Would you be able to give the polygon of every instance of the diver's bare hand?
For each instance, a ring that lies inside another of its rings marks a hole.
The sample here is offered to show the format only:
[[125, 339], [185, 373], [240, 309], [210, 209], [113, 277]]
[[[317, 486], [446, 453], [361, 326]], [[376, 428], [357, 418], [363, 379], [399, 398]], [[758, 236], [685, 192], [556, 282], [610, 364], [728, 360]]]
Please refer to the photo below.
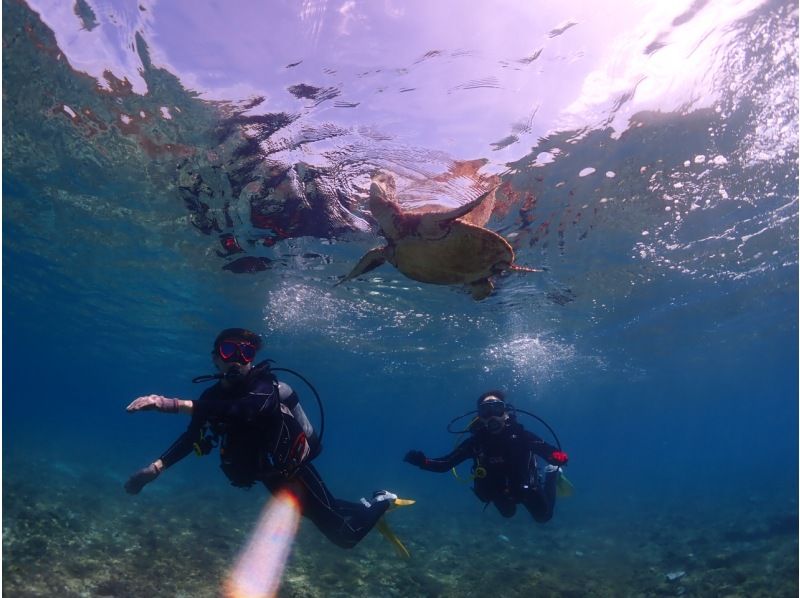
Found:
[[192, 402], [178, 399], [169, 398], [159, 395], [148, 395], [139, 397], [133, 401], [127, 406], [126, 411], [131, 412], [153, 410], [168, 413], [177, 413], [182, 412], [187, 413], [191, 413], [192, 409]]

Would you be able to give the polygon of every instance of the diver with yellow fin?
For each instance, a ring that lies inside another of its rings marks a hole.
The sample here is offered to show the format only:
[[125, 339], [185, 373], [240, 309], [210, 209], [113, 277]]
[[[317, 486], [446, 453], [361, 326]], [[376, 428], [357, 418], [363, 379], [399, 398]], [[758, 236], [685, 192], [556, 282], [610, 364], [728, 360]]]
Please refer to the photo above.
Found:
[[[477, 409], [452, 420], [447, 430], [454, 433], [470, 433], [469, 437], [459, 443], [451, 453], [445, 456], [431, 459], [419, 450], [411, 450], [404, 456], [404, 461], [428, 471], [445, 472], [468, 459], [472, 459], [473, 490], [478, 498], [487, 505], [492, 502], [503, 517], [510, 517], [515, 514], [517, 504], [522, 504], [539, 524], [549, 521], [552, 517], [557, 494], [564, 496], [571, 494], [572, 486], [563, 476], [562, 467], [568, 463], [568, 455], [561, 450], [560, 443], [550, 427], [544, 424], [553, 434], [558, 446], [553, 446], [523, 427], [516, 419], [517, 412], [525, 413], [543, 422], [539, 417], [506, 404], [503, 392], [494, 390], [482, 394], [477, 401]], [[473, 414], [478, 414], [463, 431], [455, 432], [450, 428], [454, 422]], [[540, 476], [537, 464], [537, 456], [548, 463]]]
[[[302, 375], [286, 368], [271, 367], [269, 359], [258, 363], [255, 359], [263, 344], [260, 335], [244, 328], [229, 328], [220, 332], [214, 341], [211, 356], [218, 373], [195, 377], [195, 383], [215, 382], [194, 401], [155, 395], [140, 396], [128, 405], [127, 412], [152, 411], [190, 416], [188, 428], [157, 460], [133, 473], [123, 487], [130, 494], [137, 494], [171, 467], [192, 453], [202, 457], [218, 447], [221, 469], [233, 486], [248, 488], [261, 483], [274, 495], [289, 491], [301, 512], [333, 543], [343, 548], [353, 548], [375, 526], [387, 510], [398, 500], [396, 495], [385, 490], [376, 491], [370, 500], [363, 498], [356, 502], [336, 498], [330, 491], [312, 462], [321, 451], [324, 419], [321, 401], [316, 390]], [[290, 372], [307, 384], [317, 399], [320, 409], [320, 429], [315, 430], [306, 416], [296, 392], [287, 384], [276, 377], [275, 372]]]

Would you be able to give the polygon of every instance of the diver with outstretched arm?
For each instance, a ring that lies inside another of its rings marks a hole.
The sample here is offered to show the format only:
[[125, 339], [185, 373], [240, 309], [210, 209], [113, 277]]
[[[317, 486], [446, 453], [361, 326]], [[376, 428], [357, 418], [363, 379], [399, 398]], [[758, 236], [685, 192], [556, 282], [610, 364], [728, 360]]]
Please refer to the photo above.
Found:
[[212, 357], [219, 374], [200, 377], [195, 381], [217, 380], [216, 384], [204, 391], [198, 400], [193, 401], [154, 395], [141, 396], [128, 405], [127, 412], [149, 411], [188, 414], [191, 418], [188, 428], [156, 461], [134, 473], [124, 485], [128, 493], [137, 494], [164, 471], [194, 451], [199, 455], [208, 454], [215, 446], [219, 446], [222, 469], [233, 485], [247, 488], [260, 481], [274, 494], [287, 487], [299, 500], [303, 516], [308, 518], [333, 542], [343, 548], [352, 548], [373, 528], [397, 496], [385, 490], [375, 492], [371, 500], [363, 499], [358, 503], [335, 499], [310, 461], [321, 452], [321, 444], [289, 384], [278, 381], [267, 362], [255, 365], [253, 361], [262, 344], [259, 336], [249, 330], [234, 328], [223, 330], [214, 341]]
[[[477, 416], [468, 428], [470, 436], [462, 442], [448, 455], [431, 459], [419, 450], [410, 450], [403, 460], [426, 471], [445, 472], [469, 459], [473, 459], [472, 476], [474, 480], [473, 490], [478, 498], [486, 504], [493, 503], [504, 518], [515, 515], [517, 504], [523, 504], [537, 522], [544, 523], [552, 518], [555, 503], [557, 486], [562, 467], [568, 463], [567, 454], [526, 429], [517, 421], [513, 410], [506, 403], [502, 392], [495, 390], [480, 395], [477, 404]], [[539, 475], [536, 460], [537, 455], [550, 464], [545, 467], [542, 483]]]

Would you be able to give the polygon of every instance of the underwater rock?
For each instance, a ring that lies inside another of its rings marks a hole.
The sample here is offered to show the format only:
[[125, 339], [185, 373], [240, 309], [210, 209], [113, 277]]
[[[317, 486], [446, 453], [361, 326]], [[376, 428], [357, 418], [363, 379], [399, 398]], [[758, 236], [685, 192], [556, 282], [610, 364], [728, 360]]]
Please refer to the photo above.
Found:
[[546, 296], [548, 300], [557, 305], [564, 306], [571, 302], [575, 301], [576, 297], [575, 293], [570, 288], [566, 288], [562, 290], [554, 290], [547, 293]]
[[[286, 164], [265, 157], [259, 145], [252, 143], [241, 132], [229, 133], [226, 140], [213, 152], [198, 153], [181, 161], [177, 167], [176, 180], [177, 194], [190, 214], [190, 222], [204, 234], [218, 234], [226, 255], [247, 251], [247, 244], [271, 247], [280, 240], [308, 236], [329, 239], [345, 233], [368, 230], [366, 222], [355, 215], [356, 201], [338, 188], [331, 171], [302, 163]], [[225, 266], [228, 270], [239, 272], [236, 268]]]
[[[46, 172], [61, 184], [60, 191], [75, 192], [83, 179], [97, 181], [99, 197], [111, 171], [116, 189], [138, 188], [137, 201], [153, 203], [162, 216], [168, 213], [158, 202], [177, 199], [189, 215], [189, 223], [205, 235], [220, 235], [224, 258], [233, 253], [250, 253], [251, 246], [271, 246], [283, 239], [310, 236], [329, 239], [345, 233], [368, 230], [367, 222], [355, 215], [358, 204], [332, 170], [278, 160], [269, 154], [287, 148], [273, 138], [300, 117], [296, 114], [281, 113], [254, 115], [244, 114], [264, 98], [233, 106], [222, 102], [202, 101], [169, 72], [152, 64], [146, 40], [137, 34], [131, 49], [142, 62], [140, 73], [148, 93], [134, 93], [131, 83], [107, 72], [102, 82], [75, 69], [65, 60], [53, 33], [24, 2], [4, 2], [4, 12], [13, 25], [4, 29], [4, 47], [15, 60], [4, 59], [4, 81], [14, 81], [14, 93], [4, 98], [6, 147], [16, 150], [4, 152], [4, 171], [18, 181], [37, 180]], [[75, 4], [76, 14], [88, 32], [97, 23], [89, 4], [82, 1]], [[319, 101], [330, 97], [336, 90], [298, 87], [295, 92]], [[43, 88], [46, 81], [61, 81], [57, 87]], [[225, 238], [236, 238], [237, 245], [225, 245]], [[301, 135], [293, 144], [308, 141]], [[140, 224], [153, 226], [151, 218]]]
[[246, 256], [237, 259], [223, 266], [223, 269], [236, 273], [249, 273], [251, 274], [269, 269], [272, 260], [264, 257]]

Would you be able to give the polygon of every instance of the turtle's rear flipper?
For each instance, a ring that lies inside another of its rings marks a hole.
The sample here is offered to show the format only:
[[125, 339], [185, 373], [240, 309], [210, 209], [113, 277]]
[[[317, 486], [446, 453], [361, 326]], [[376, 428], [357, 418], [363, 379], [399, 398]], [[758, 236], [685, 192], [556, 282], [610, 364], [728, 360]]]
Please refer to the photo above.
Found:
[[420, 223], [420, 234], [424, 237], [434, 237], [441, 236], [441, 232], [450, 222], [467, 214], [479, 206], [495, 189], [491, 189], [473, 200], [456, 208], [444, 211], [430, 212], [423, 214]]
[[386, 262], [385, 247], [378, 247], [370, 250], [362, 257], [350, 273], [337, 282], [335, 286], [348, 281], [374, 269]]
[[540, 273], [546, 271], [546, 269], [534, 268], [513, 264], [507, 267], [509, 270], [518, 272], [535, 273]]
[[476, 300], [482, 300], [488, 297], [493, 292], [494, 285], [488, 278], [479, 280], [468, 285], [470, 289], [472, 297]]

